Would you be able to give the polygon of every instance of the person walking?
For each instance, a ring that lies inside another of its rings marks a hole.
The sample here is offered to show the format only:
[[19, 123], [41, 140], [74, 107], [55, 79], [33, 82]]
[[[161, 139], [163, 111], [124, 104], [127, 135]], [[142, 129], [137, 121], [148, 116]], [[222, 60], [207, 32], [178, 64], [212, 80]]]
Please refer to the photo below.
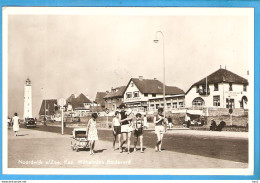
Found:
[[94, 153], [95, 141], [98, 140], [98, 136], [96, 124], [96, 120], [98, 116], [97, 113], [92, 113], [90, 120], [88, 121], [87, 128], [87, 137], [89, 141], [90, 145], [90, 155], [93, 155]]
[[120, 153], [124, 152], [123, 151], [123, 146], [127, 141], [127, 149], [128, 155], [130, 152], [131, 135], [132, 129], [132, 117], [129, 117], [131, 113], [132, 112], [127, 113], [125, 109], [126, 107], [126, 105], [125, 104], [121, 104], [119, 107], [121, 110], [120, 114], [119, 121], [121, 124], [121, 131], [123, 138], [123, 140], [120, 147]]
[[115, 117], [113, 118], [112, 127], [114, 140], [113, 141], [113, 149], [115, 152], [115, 143], [118, 136], [118, 140], [119, 148], [120, 150], [121, 142], [121, 124], [119, 122], [119, 111], [116, 111], [115, 113]]
[[19, 128], [20, 121], [17, 113], [14, 113], [14, 117], [12, 118], [13, 126], [13, 130], [15, 134], [15, 136], [18, 136]]
[[162, 144], [163, 137], [165, 130], [164, 124], [166, 121], [166, 119], [164, 119], [163, 112], [163, 108], [159, 108], [158, 110], [158, 114], [154, 116], [155, 129], [155, 133], [157, 136], [157, 142], [155, 147], [155, 151], [157, 152], [159, 152], [157, 151], [162, 152], [161, 148]]
[[142, 119], [141, 120], [142, 115], [139, 113], [136, 114], [136, 119], [134, 123], [134, 129], [135, 127], [134, 136], [135, 137], [134, 144], [134, 151], [136, 151], [137, 141], [138, 143], [138, 138], [140, 138], [140, 152], [143, 153], [144, 153], [143, 148], [143, 133], [144, 123]]

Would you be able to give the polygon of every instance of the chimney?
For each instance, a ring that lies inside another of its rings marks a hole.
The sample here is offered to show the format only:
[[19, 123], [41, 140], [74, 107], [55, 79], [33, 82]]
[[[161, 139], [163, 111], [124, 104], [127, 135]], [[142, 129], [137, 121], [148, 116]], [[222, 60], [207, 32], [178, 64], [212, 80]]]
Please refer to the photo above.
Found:
[[157, 78], [154, 78], [154, 80], [157, 80]]
[[143, 80], [143, 76], [139, 76], [139, 80]]
[[225, 65], [225, 69], [226, 71], [226, 67]]
[[221, 66], [220, 64], [220, 68], [221, 70]]

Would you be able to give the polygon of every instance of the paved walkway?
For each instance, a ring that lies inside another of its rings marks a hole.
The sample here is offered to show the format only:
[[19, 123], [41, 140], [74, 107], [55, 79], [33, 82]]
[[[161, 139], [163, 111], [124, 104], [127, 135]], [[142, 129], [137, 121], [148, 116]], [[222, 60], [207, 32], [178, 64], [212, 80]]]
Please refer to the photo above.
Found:
[[[140, 151], [129, 153], [131, 154], [123, 153], [119, 153], [119, 150], [113, 151], [111, 147], [112, 146], [111, 142], [100, 140], [96, 142], [96, 148], [95, 146], [96, 153], [90, 156], [89, 151], [82, 151], [78, 152], [72, 151], [70, 143], [71, 143], [71, 135], [62, 135], [55, 133], [26, 129], [21, 129], [19, 133], [20, 135], [16, 137], [11, 130], [8, 130], [8, 167], [11, 168], [179, 168], [247, 168], [248, 164], [244, 163], [218, 159], [170, 151], [165, 150], [163, 153], [156, 152], [151, 148], [146, 148], [144, 153], [140, 153]], [[169, 133], [178, 133], [182, 131], [172, 131]]]

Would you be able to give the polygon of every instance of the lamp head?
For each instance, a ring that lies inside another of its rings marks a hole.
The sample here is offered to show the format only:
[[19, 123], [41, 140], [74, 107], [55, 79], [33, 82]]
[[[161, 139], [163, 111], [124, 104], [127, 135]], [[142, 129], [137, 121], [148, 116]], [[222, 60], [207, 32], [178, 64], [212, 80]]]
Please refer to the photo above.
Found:
[[155, 38], [154, 43], [158, 43], [159, 41], [160, 40], [156, 39]]

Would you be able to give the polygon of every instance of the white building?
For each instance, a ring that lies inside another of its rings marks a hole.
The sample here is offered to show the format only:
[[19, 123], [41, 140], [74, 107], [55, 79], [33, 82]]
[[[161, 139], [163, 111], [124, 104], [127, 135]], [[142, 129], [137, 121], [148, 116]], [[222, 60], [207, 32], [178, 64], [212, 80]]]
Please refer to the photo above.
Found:
[[32, 118], [32, 87], [31, 82], [29, 78], [28, 77], [25, 83], [24, 92], [24, 114], [23, 118], [25, 119], [26, 118]]
[[186, 108], [201, 108], [205, 107], [216, 108], [241, 108], [246, 109], [248, 108], [247, 104], [248, 100], [247, 92], [248, 84], [248, 80], [240, 76], [225, 69], [220, 69], [206, 77], [197, 82], [192, 85], [186, 93], [185, 98], [185, 102]]
[[[124, 93], [124, 103], [128, 105], [131, 108], [136, 111], [154, 111], [160, 107], [163, 107], [164, 103], [163, 98], [163, 83], [159, 81], [156, 79], [145, 79], [141, 76], [138, 78], [131, 78], [126, 87]], [[165, 94], [167, 109], [169, 111], [174, 109], [178, 109], [184, 107], [184, 102], [185, 92], [182, 90], [176, 87], [172, 86], [165, 86]]]

